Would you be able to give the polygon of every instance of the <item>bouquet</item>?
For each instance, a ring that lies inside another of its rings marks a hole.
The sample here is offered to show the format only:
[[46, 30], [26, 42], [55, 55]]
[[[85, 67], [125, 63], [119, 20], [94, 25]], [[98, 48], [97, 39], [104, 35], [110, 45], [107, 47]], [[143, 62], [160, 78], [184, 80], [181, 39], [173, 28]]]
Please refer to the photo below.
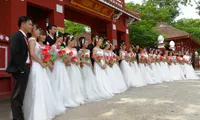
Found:
[[163, 61], [163, 57], [161, 56], [158, 57], [158, 62], [162, 62]]
[[88, 62], [89, 62], [90, 59], [89, 54], [84, 54], [80, 57], [83, 59]]
[[155, 58], [152, 56], [150, 56], [151, 62], [155, 62]]
[[69, 51], [71, 52], [67, 53], [67, 58], [72, 58], [73, 56], [73, 51]]
[[82, 50], [81, 60], [82, 59], [83, 59], [87, 62], [91, 61], [90, 60], [90, 58], [89, 53], [88, 55], [86, 50]]
[[133, 62], [136, 61], [136, 56], [133, 55], [131, 58]]
[[50, 62], [54, 62], [56, 60], [56, 56], [52, 54], [50, 56]]
[[181, 64], [184, 64], [183, 58], [178, 58], [178, 62]]
[[112, 57], [109, 59], [109, 63], [112, 67], [114, 65], [115, 61]]
[[76, 62], [77, 60], [77, 56], [73, 56], [71, 59], [71, 61]]
[[127, 53], [125, 56], [125, 60], [130, 61], [131, 59], [131, 58]]
[[77, 56], [74, 56], [74, 55], [73, 51], [69, 51], [71, 52], [67, 53], [67, 58], [71, 60], [72, 62], [76, 62], [77, 60]]
[[149, 60], [146, 56], [144, 59], [145, 63], [149, 63]]
[[157, 54], [154, 58], [154, 62], [158, 62], [158, 57]]
[[109, 61], [109, 56], [107, 55], [105, 55], [106, 61]]
[[62, 58], [66, 58], [65, 51], [66, 50], [61, 49], [58, 51], [58, 55], [62, 57]]
[[141, 63], [145, 63], [146, 59], [145, 61], [145, 56], [142, 55], [139, 60]]
[[102, 66], [104, 64], [103, 61], [103, 56], [101, 55], [94, 54], [93, 53], [92, 58], [96, 58], [100, 64], [101, 62]]
[[119, 56], [114, 56], [112, 57], [116, 60], [115, 61], [119, 62], [121, 59]]
[[191, 64], [191, 61], [189, 61], [185, 58], [183, 58], [183, 62], [189, 64]]
[[51, 47], [51, 45], [50, 47], [48, 43], [47, 45], [44, 46], [46, 47], [40, 47], [41, 51], [41, 57], [43, 61], [43, 62], [48, 63], [51, 59], [50, 51]]
[[173, 62], [173, 58], [169, 56], [167, 56], [167, 59], [166, 57], [168, 64], [172, 65], [170, 64]]

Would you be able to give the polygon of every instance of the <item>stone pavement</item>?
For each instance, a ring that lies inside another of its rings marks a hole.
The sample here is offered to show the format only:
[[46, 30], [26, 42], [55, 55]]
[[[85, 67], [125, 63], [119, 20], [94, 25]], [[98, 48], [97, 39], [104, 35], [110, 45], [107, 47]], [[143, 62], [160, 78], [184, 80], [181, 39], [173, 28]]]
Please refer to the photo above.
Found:
[[164, 83], [157, 85], [149, 85], [145, 87], [137, 88], [130, 88], [127, 92], [115, 96], [111, 99], [102, 101], [101, 102], [91, 103], [75, 108], [67, 110], [65, 114], [59, 116], [54, 120], [200, 120], [200, 81], [196, 80], [189, 80], [187, 81], [179, 81], [168, 83]]
[[[164, 83], [156, 85], [149, 85], [145, 87], [137, 88], [131, 88], [127, 91], [125, 93], [119, 94], [108, 100], [104, 100], [99, 102], [89, 103], [76, 108], [68, 109], [65, 114], [56, 117], [54, 120], [200, 120], [200, 80], [188, 80], [186, 81], [179, 81], [167, 83]], [[9, 109], [10, 111], [9, 99], [0, 100], [0, 120], [9, 120]]]

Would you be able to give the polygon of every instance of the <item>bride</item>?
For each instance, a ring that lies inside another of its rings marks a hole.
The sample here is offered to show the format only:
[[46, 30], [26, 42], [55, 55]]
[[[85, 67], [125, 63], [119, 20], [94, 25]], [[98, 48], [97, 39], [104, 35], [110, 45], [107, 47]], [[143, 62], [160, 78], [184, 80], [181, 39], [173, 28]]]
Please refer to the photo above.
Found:
[[83, 81], [84, 85], [84, 86], [86, 98], [87, 101], [90, 102], [102, 100], [106, 97], [103, 93], [103, 90], [98, 86], [99, 84], [97, 80], [96, 82], [96, 78], [94, 74], [92, 69], [92, 65], [90, 57], [90, 50], [85, 48], [89, 47], [88, 46], [88, 40], [84, 39], [86, 38], [81, 38], [83, 39], [80, 39], [80, 45], [81, 49], [79, 51], [79, 55], [81, 59], [81, 63], [82, 69], [81, 69], [83, 77], [84, 83]]
[[70, 62], [70, 66], [67, 66], [67, 70], [69, 77], [71, 85], [71, 96], [73, 100], [74, 101], [79, 105], [84, 104], [86, 102], [85, 99], [85, 93], [84, 89], [82, 76], [79, 65], [80, 61], [80, 59], [79, 59], [77, 50], [74, 48], [75, 44], [75, 39], [72, 35], [68, 37], [67, 38], [67, 47], [64, 49], [66, 53], [67, 57], [67, 58]]
[[99, 85], [100, 88], [104, 89], [105, 92], [104, 93], [106, 94], [107, 98], [111, 98], [113, 96], [112, 89], [112, 88], [109, 81], [109, 77], [106, 72], [106, 65], [104, 56], [104, 52], [100, 47], [102, 44], [102, 39], [100, 38], [101, 39], [96, 39], [95, 42], [95, 48], [93, 50], [93, 57], [95, 61], [94, 64], [94, 72], [96, 76], [96, 80], [98, 81]]
[[[47, 71], [46, 67], [48, 67], [52, 68], [51, 64], [45, 63], [43, 61], [41, 57], [41, 48], [45, 46], [42, 45], [43, 41], [36, 41], [40, 34], [40, 29], [38, 25], [33, 25], [33, 29], [31, 35], [33, 36], [29, 39], [30, 53], [32, 61], [32, 66], [30, 72], [29, 79], [26, 92], [25, 94], [24, 103], [24, 109], [23, 107], [25, 120], [50, 120], [54, 118], [57, 115], [65, 111], [65, 108], [58, 104], [56, 104], [56, 101], [52, 92], [52, 91], [48, 75], [47, 76]], [[39, 39], [42, 40], [44, 39]]]
[[[71, 85], [68, 73], [66, 68], [67, 62], [65, 56], [62, 55], [64, 54], [65, 54], [64, 48], [61, 47], [61, 44], [63, 40], [63, 34], [60, 32], [56, 32], [56, 42], [52, 47], [53, 54], [56, 56], [56, 60], [54, 62], [54, 68], [52, 72], [51, 79], [53, 89], [54, 93], [56, 96], [58, 100], [56, 101], [60, 101], [61, 104], [66, 107], [75, 107], [79, 105], [72, 100], [71, 95]], [[62, 53], [63, 51], [63, 54]]]

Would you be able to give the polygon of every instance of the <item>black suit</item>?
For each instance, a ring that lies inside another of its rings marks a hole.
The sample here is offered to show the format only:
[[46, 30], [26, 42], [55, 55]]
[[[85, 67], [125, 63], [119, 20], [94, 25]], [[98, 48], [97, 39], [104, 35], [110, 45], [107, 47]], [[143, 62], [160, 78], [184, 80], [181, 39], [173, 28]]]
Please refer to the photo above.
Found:
[[49, 35], [48, 35], [43, 43], [44, 44], [46, 45], [47, 43], [48, 42], [51, 47], [54, 43], [55, 45], [56, 40], [51, 38]]
[[118, 56], [119, 56], [119, 54], [120, 48], [116, 48], [113, 52]]
[[138, 65], [139, 63], [139, 50], [136, 50], [136, 58]]
[[27, 45], [25, 36], [19, 31], [13, 34], [10, 39], [10, 61], [8, 65], [6, 70], [8, 73], [12, 73], [12, 75], [14, 79], [14, 89], [11, 98], [11, 107], [14, 120], [24, 120], [23, 115], [22, 109], [24, 96], [28, 80], [28, 78], [30, 70], [30, 65], [26, 64], [26, 61], [28, 57], [28, 45]]

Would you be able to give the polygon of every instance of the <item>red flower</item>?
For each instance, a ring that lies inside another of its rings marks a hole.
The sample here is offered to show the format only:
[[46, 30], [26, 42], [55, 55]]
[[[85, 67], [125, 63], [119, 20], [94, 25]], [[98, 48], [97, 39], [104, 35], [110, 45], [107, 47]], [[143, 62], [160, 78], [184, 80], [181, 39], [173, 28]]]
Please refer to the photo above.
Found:
[[102, 56], [97, 56], [97, 59], [100, 60], [104, 57]]
[[48, 53], [46, 54], [44, 54], [43, 62], [44, 60], [44, 62], [48, 62], [50, 59], [50, 54]]
[[63, 50], [59, 50], [58, 53], [60, 55], [62, 55], [66, 52]]
[[61, 49], [60, 48], [61, 43], [59, 42], [56, 47], [57, 49]]
[[86, 57], [84, 56], [86, 55], [82, 55], [82, 58]]
[[42, 49], [41, 52], [41, 56], [43, 61], [46, 62], [50, 61], [51, 57], [50, 53], [49, 52], [50, 48], [51, 50], [51, 46], [47, 45], [44, 47], [39, 48]]
[[45, 54], [49, 52], [48, 51], [47, 49], [43, 49], [41, 53], [41, 54]]
[[73, 55], [73, 51], [71, 51], [67, 54], [70, 56], [72, 56]]
[[111, 57], [109, 60], [109, 62], [113, 62], [114, 61]]
[[44, 49], [50, 50], [51, 48], [51, 46], [47, 45], [46, 45]]
[[107, 61], [109, 58], [109, 56], [106, 56]]
[[85, 57], [89, 57], [89, 54], [86, 54]]
[[163, 57], [161, 56], [157, 59], [160, 61], [164, 60], [163, 59]]
[[74, 61], [78, 58], [75, 56], [70, 59], [73, 61]]

